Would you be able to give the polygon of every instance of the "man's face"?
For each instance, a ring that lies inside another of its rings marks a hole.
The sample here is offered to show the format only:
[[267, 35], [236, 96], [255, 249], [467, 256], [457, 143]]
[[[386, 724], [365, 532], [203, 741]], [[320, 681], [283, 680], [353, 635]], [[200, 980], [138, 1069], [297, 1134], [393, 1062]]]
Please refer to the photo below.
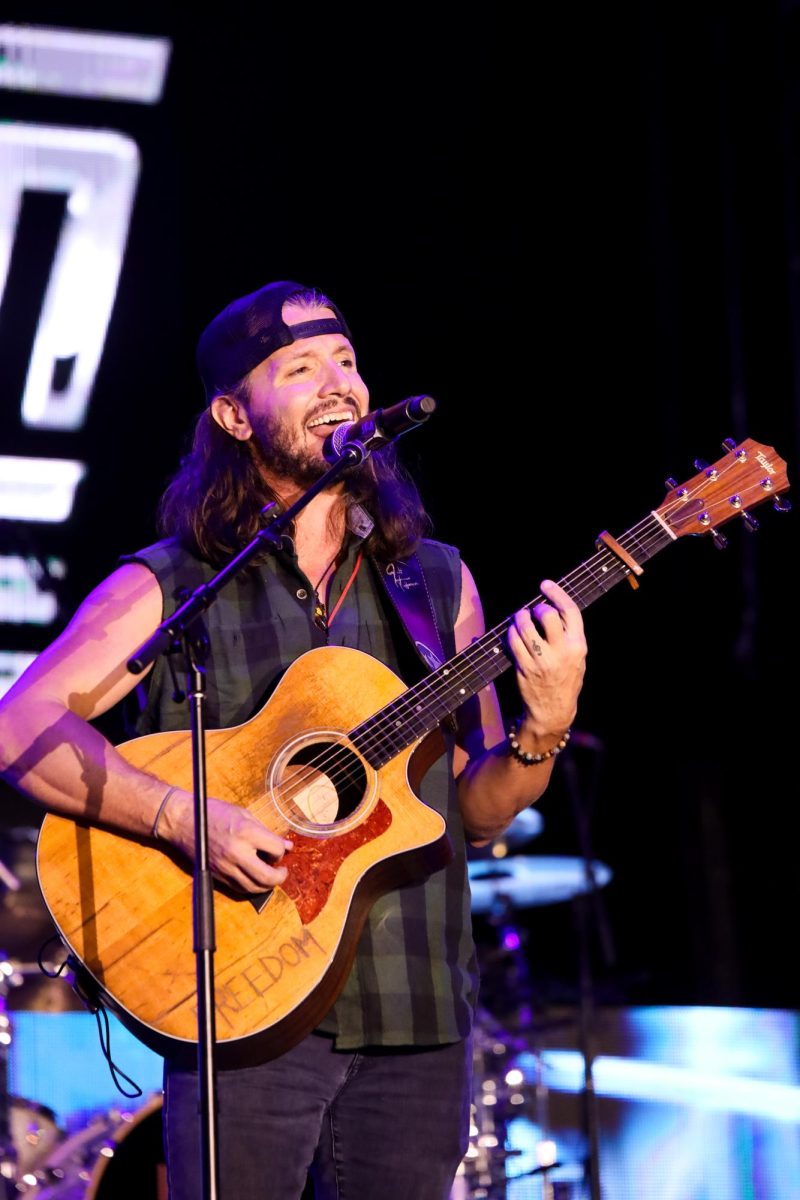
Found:
[[[321, 476], [328, 466], [322, 454], [323, 442], [339, 422], [356, 420], [368, 410], [369, 398], [368, 391], [358, 372], [353, 347], [344, 335], [337, 333], [301, 339], [276, 351], [254, 369], [249, 376], [247, 409], [252, 431], [261, 452], [264, 467], [270, 475], [306, 486]], [[302, 322], [334, 317], [328, 308], [308, 309], [286, 304], [282, 317], [289, 326]]]

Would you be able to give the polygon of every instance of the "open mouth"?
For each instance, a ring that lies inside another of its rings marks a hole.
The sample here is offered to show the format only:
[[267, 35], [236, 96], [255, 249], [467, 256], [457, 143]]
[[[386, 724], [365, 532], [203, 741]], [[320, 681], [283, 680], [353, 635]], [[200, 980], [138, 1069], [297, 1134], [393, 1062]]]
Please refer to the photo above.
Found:
[[309, 432], [323, 438], [327, 436], [335, 426], [356, 419], [351, 409], [346, 409], [329, 412], [308, 422], [306, 428]]

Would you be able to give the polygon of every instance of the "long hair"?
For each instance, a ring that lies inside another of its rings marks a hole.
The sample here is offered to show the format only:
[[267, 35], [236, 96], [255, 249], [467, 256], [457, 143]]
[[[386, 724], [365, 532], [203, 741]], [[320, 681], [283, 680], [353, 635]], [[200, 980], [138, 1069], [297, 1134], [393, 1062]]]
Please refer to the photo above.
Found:
[[[157, 516], [160, 533], [174, 537], [189, 550], [218, 567], [250, 542], [265, 524], [261, 509], [278, 498], [264, 480], [256, 438], [238, 441], [219, 426], [207, 408], [198, 419], [190, 452], [185, 456], [161, 499]], [[344, 503], [347, 509], [355, 503], [363, 504], [375, 524], [365, 547], [384, 563], [410, 555], [432, 526], [413, 481], [398, 461], [391, 444], [373, 454], [344, 479]]]

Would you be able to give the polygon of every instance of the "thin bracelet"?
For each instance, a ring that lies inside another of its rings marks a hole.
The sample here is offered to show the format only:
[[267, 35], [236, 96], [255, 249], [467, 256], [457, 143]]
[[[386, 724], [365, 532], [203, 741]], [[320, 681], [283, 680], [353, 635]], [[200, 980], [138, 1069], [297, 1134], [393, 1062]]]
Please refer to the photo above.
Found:
[[543, 753], [533, 754], [522, 749], [518, 740], [519, 728], [522, 721], [518, 720], [514, 721], [508, 731], [508, 744], [511, 755], [518, 761], [526, 766], [537, 764], [556, 756], [566, 747], [571, 735], [571, 728], [566, 731], [554, 747]]
[[151, 832], [151, 836], [157, 839], [159, 839], [158, 828], [161, 817], [172, 794], [180, 789], [176, 786], [170, 786], [164, 796], [157, 811], [153, 824]]

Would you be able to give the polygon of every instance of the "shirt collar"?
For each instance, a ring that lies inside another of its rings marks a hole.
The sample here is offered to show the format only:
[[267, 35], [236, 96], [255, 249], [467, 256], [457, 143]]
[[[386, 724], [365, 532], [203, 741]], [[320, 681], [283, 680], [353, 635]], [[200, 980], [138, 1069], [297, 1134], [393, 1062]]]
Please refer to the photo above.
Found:
[[[360, 503], [355, 503], [347, 509], [347, 531], [360, 541], [364, 541], [374, 529], [374, 522], [364, 507]], [[295, 553], [294, 541], [290, 534], [286, 533], [282, 536], [282, 547], [290, 556], [294, 557]]]
[[347, 515], [347, 523], [349, 531], [355, 536], [362, 540], [366, 539], [372, 531], [374, 527], [374, 522], [364, 507], [357, 502], [349, 507]]

